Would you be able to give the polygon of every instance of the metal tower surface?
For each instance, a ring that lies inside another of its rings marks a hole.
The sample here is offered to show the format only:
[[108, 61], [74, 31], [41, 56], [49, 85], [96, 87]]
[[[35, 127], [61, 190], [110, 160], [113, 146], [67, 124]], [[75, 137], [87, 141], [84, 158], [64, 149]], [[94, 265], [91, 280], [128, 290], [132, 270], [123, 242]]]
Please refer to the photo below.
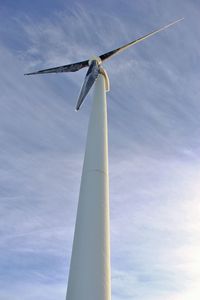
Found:
[[109, 186], [108, 163], [107, 107], [106, 98], [106, 83], [108, 87], [108, 79], [103, 74], [99, 74], [95, 83], [93, 104], [88, 129], [85, 155], [82, 173], [81, 183], [73, 244], [66, 300], [111, 300], [110, 258], [110, 246], [109, 211]]

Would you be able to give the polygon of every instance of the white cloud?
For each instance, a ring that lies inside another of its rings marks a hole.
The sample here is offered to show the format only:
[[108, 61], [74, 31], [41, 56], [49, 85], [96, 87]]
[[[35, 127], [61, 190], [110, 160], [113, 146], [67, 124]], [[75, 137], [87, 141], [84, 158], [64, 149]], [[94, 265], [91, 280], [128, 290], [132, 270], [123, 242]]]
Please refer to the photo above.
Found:
[[[1, 285], [1, 299], [62, 299], [65, 295], [67, 274], [71, 247], [87, 124], [89, 103], [85, 105], [80, 114], [74, 114], [75, 100], [84, 72], [57, 76], [24, 78], [23, 73], [33, 69], [84, 59], [93, 54], [104, 52], [132, 39], [136, 33], [145, 33], [150, 26], [156, 26], [154, 16], [164, 9], [157, 5], [152, 8], [152, 18], [138, 20], [136, 15], [130, 17], [128, 13], [121, 17], [101, 10], [95, 13], [93, 9], [87, 10], [80, 6], [74, 10], [56, 13], [50, 21], [48, 17], [36, 22], [33, 17], [22, 15], [9, 23], [11, 27], [15, 25], [16, 30], [23, 40], [23, 45], [16, 50], [3, 42], [0, 52], [1, 67], [0, 82], [1, 97], [0, 104], [1, 167], [0, 174], [1, 215], [0, 222], [1, 231], [0, 256], [5, 258], [2, 263], [4, 272], [0, 273]], [[196, 38], [193, 45], [189, 36], [195, 37], [195, 21], [186, 29], [187, 25], [182, 25], [161, 36], [131, 50], [106, 65], [110, 75], [112, 91], [108, 94], [110, 140], [111, 210], [113, 299], [126, 298], [142, 299], [199, 300], [199, 220], [199, 125], [199, 84], [195, 74], [191, 70], [193, 52], [198, 59], [198, 43]], [[145, 4], [144, 0], [138, 8], [141, 14]], [[180, 41], [180, 37], [186, 32], [185, 40]], [[168, 21], [169, 9], [164, 16]], [[133, 8], [131, 3], [124, 6], [129, 7]], [[192, 6], [190, 14], [195, 11]], [[150, 13], [145, 9], [145, 14]]]
[[[192, 290], [192, 284], [196, 285], [200, 278], [199, 265], [200, 261], [198, 253], [200, 249], [199, 236], [199, 216], [200, 212], [199, 199], [199, 190], [200, 166], [198, 160], [195, 164], [177, 160], [152, 158], [141, 155], [128, 154], [125, 155], [126, 159], [119, 162], [118, 157], [110, 168], [115, 175], [111, 180], [111, 226], [112, 248], [114, 272], [113, 278], [115, 290], [119, 292], [121, 298], [152, 299], [158, 297], [174, 299], [178, 296], [181, 299], [185, 299], [185, 294]], [[196, 288], [196, 295], [193, 299], [198, 299], [200, 290]], [[121, 276], [115, 276], [120, 272]]]

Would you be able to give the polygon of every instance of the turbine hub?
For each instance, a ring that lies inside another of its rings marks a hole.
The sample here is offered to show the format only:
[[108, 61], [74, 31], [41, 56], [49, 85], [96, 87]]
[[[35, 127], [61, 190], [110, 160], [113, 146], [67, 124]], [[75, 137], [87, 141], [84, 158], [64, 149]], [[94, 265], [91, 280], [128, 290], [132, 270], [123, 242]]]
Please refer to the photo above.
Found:
[[95, 60], [99, 66], [102, 62], [100, 58], [101, 57], [96, 56], [92, 56], [89, 60], [89, 64], [90, 66], [91, 62]]

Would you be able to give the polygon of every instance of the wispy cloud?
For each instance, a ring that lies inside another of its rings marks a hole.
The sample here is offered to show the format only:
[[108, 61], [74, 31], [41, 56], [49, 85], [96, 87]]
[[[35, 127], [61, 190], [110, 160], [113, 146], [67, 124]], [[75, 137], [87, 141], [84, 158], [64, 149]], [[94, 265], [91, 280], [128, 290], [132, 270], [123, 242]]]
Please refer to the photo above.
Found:
[[[1, 284], [0, 295], [1, 299], [64, 299], [74, 226], [89, 107], [89, 99], [80, 114], [74, 113], [74, 106], [78, 90], [85, 70], [75, 74], [42, 76], [26, 78], [22, 74], [29, 70], [68, 63], [110, 50], [175, 18], [187, 14], [189, 20], [173, 29], [128, 51], [106, 65], [111, 79], [111, 91], [108, 95], [109, 119], [111, 202], [112, 271], [113, 299], [143, 299], [198, 300], [200, 294], [198, 285], [199, 279], [199, 190], [200, 169], [199, 152], [199, 115], [200, 111], [198, 73], [199, 46], [197, 25], [198, 9], [194, 1], [171, 1], [165, 2], [152, 1], [150, 5], [145, 2], [112, 2], [106, 3], [107, 11], [87, 2], [86, 8], [79, 4], [51, 14], [51, 18], [46, 15], [36, 21], [31, 12], [18, 14], [6, 19], [6, 29], [1, 25], [2, 41], [0, 51], [1, 72], [0, 77], [0, 131], [1, 143], [0, 172], [1, 230], [0, 253], [2, 267], [0, 273]], [[2, 14], [1, 23], [5, 20]]]
[[[147, 299], [157, 297], [162, 297], [166, 299], [172, 295], [174, 296], [170, 299], [176, 299], [177, 295], [181, 299], [185, 299], [184, 294], [193, 290], [193, 284], [197, 286], [200, 277], [198, 252], [200, 247], [199, 240], [199, 228], [200, 224], [199, 219], [200, 207], [198, 202], [199, 196], [199, 179], [200, 173], [199, 162], [194, 166], [193, 164], [180, 161], [168, 160], [163, 159], [159, 160], [131, 154], [128, 154], [128, 159], [120, 162], [116, 162], [117, 173], [114, 178], [111, 177], [111, 203], [112, 229], [111, 233], [112, 241], [113, 264], [115, 267], [113, 271], [113, 282], [116, 293], [116, 298], [124, 298]], [[123, 179], [123, 174], [127, 175]], [[116, 168], [112, 167], [112, 171]], [[112, 184], [113, 180], [116, 184]], [[198, 292], [195, 299], [197, 299]]]

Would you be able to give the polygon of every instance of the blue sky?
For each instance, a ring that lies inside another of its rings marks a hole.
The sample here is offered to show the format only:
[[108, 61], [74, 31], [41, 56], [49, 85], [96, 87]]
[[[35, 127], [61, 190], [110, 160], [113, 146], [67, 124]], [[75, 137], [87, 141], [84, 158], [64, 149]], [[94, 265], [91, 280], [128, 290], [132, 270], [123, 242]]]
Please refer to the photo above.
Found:
[[111, 50], [178, 18], [185, 17], [184, 21], [130, 49], [105, 64], [110, 78], [111, 90], [108, 95], [111, 229], [112, 291], [112, 299], [175, 300], [200, 300], [200, 281], [200, 206], [199, 202], [200, 162], [200, 92], [199, 88], [200, 56], [200, 1], [173, 0], [97, 1], [65, 1], [61, 0], [25, 1], [0, 0], [0, 91], [0, 205], [0, 300], [42, 300], [65, 299], [68, 272], [84, 151], [88, 120], [91, 104], [90, 95], [79, 113], [75, 113], [74, 108], [85, 71], [70, 74], [24, 77], [23, 73], [43, 68], [69, 63]]

